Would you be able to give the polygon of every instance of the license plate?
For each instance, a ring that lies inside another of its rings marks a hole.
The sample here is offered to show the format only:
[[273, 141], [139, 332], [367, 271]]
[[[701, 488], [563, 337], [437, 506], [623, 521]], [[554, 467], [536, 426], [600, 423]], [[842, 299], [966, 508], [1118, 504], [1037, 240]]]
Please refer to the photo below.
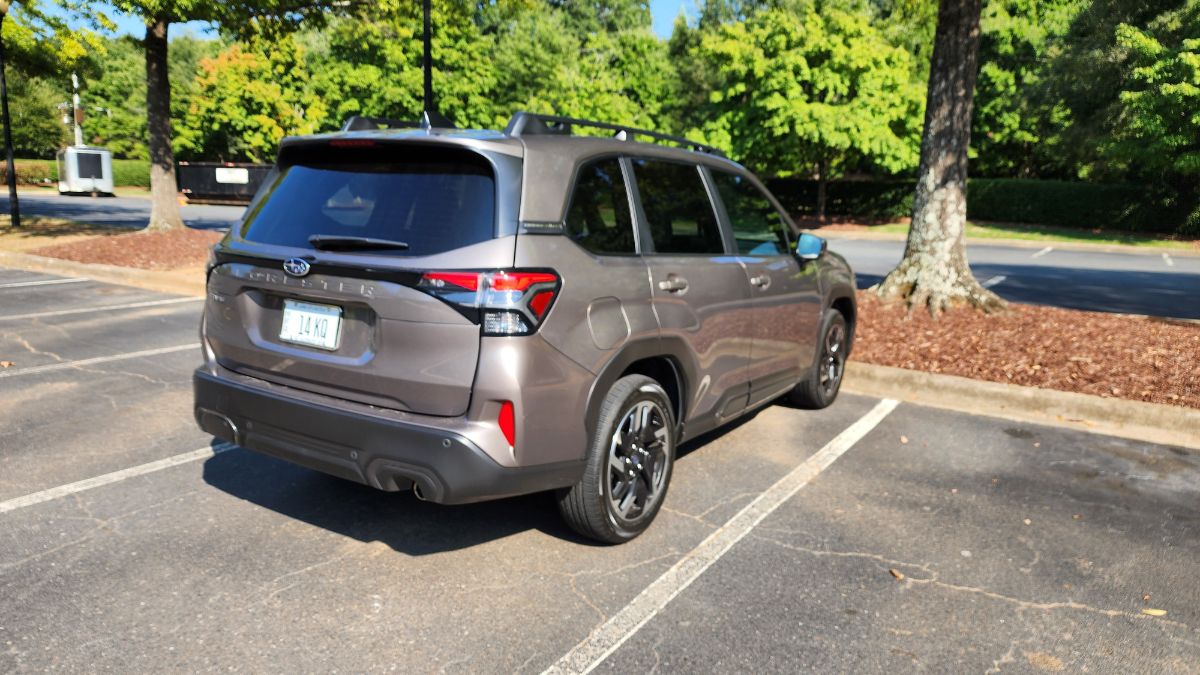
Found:
[[342, 311], [340, 307], [316, 304], [292, 300], [284, 300], [283, 317], [279, 336], [280, 340], [327, 350], [335, 350], [339, 345], [341, 317]]

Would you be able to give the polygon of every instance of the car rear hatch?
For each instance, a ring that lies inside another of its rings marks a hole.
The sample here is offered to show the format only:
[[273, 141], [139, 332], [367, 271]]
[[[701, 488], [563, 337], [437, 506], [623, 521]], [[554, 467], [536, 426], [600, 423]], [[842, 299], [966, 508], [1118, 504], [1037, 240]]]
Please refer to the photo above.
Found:
[[469, 405], [481, 338], [478, 314], [430, 293], [422, 282], [429, 270], [498, 269], [513, 265], [520, 160], [512, 155], [447, 143], [335, 138], [283, 147], [278, 167], [248, 209], [244, 219], [216, 249], [209, 276], [204, 329], [207, 344], [220, 366], [274, 383], [392, 409], [442, 416], [464, 415]]

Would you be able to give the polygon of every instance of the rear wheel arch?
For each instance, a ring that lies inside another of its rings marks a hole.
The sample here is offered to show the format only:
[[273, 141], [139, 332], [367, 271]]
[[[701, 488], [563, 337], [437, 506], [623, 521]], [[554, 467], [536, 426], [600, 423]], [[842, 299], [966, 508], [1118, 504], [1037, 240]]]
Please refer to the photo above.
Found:
[[856, 330], [857, 318], [857, 308], [855, 299], [853, 293], [849, 291], [843, 291], [835, 295], [829, 305], [830, 308], [841, 313], [845, 320], [847, 325], [847, 354], [852, 352]]
[[689, 387], [696, 369], [694, 364], [689, 365], [679, 354], [686, 354], [686, 344], [675, 338], [654, 338], [628, 344], [601, 369], [594, 382], [588, 396], [585, 417], [585, 428], [589, 436], [595, 432], [601, 406], [608, 392], [616, 382], [626, 375], [641, 374], [657, 381], [667, 393], [671, 402], [677, 426], [682, 426], [686, 415]]

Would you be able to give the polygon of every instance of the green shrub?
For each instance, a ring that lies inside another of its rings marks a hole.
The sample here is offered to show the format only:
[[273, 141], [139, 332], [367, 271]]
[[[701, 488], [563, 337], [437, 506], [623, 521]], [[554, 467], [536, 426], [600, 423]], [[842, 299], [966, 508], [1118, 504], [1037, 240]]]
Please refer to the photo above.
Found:
[[[1200, 230], [1200, 206], [1193, 197], [1158, 194], [1144, 187], [1124, 184], [1101, 184], [1066, 181], [980, 178], [968, 181], [968, 217], [974, 220], [1042, 225], [1076, 228], [1187, 234]], [[827, 188], [827, 212], [831, 215], [875, 219], [899, 218], [911, 215], [915, 182], [910, 180], [881, 180], [877, 181], [831, 181]], [[767, 184], [789, 212], [802, 217], [815, 217], [816, 181], [795, 179], [774, 179]]]
[[[57, 182], [57, 173], [54, 161], [36, 160], [15, 160], [14, 164], [16, 170], [17, 182], [20, 184], [37, 185]], [[5, 162], [0, 159], [0, 184], [7, 182], [7, 167]]]
[[150, 188], [149, 161], [133, 159], [113, 159], [114, 186], [131, 186]]

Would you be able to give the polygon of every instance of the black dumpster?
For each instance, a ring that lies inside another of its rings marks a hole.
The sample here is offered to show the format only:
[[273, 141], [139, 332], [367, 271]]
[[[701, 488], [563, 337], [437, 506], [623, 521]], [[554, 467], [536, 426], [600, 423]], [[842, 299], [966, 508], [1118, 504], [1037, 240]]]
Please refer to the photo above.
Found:
[[178, 188], [190, 202], [221, 204], [245, 204], [249, 203], [270, 170], [272, 165], [262, 164], [215, 162], [188, 162], [180, 161], [176, 168]]

